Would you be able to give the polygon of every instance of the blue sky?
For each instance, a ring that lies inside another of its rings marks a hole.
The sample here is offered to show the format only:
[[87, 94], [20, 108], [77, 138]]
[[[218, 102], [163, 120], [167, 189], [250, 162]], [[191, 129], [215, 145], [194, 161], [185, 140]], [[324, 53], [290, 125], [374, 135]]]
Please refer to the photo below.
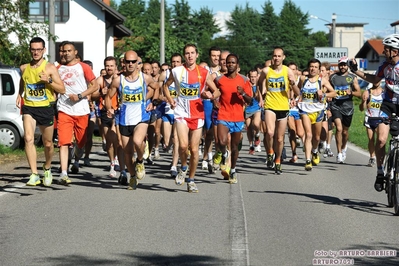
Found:
[[[304, 13], [309, 12], [307, 13], [320, 19], [310, 18], [308, 27], [313, 29], [313, 31], [328, 31], [328, 29], [324, 24], [331, 22], [333, 12], [337, 14], [336, 23], [368, 23], [364, 28], [365, 38], [367, 39], [378, 35], [383, 36], [394, 33], [394, 29], [389, 25], [393, 22], [399, 20], [399, 0], [348, 0], [344, 1], [340, 0], [292, 0]], [[192, 10], [198, 10], [202, 7], [207, 7], [212, 10], [218, 22], [223, 28], [223, 20], [228, 19], [230, 12], [234, 9], [236, 5], [243, 7], [247, 4], [245, 0], [186, 0], [190, 5]], [[252, 0], [248, 0], [249, 6], [261, 12], [261, 7], [267, 1]], [[284, 0], [271, 0], [273, 6], [276, 14], [279, 14], [284, 3]], [[176, 0], [164, 0], [169, 5], [174, 4]], [[399, 33], [399, 27], [396, 32]]]

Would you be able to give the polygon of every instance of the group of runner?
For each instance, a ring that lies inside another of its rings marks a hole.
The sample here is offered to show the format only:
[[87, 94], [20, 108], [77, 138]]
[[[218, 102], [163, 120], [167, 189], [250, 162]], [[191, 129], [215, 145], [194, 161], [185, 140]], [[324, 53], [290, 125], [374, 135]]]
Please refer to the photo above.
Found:
[[[36, 165], [36, 154], [32, 139], [33, 133], [37, 123], [43, 134], [46, 158], [43, 182], [46, 186], [51, 185], [52, 179], [51, 168], [53, 127], [51, 118], [57, 113], [58, 131], [58, 143], [60, 150], [61, 172], [59, 182], [66, 185], [71, 183], [68, 173], [68, 148], [74, 141], [78, 147], [71, 170], [76, 173], [79, 169], [79, 162], [87, 136], [88, 116], [91, 112], [89, 103], [97, 102], [105, 146], [110, 162], [110, 177], [116, 177], [116, 171], [120, 171], [118, 182], [133, 190], [137, 188], [138, 180], [144, 178], [146, 173], [144, 161], [152, 165], [152, 151], [156, 160], [160, 158], [159, 148], [161, 141], [165, 152], [172, 150], [171, 175], [178, 186], [187, 183], [187, 192], [199, 192], [194, 178], [200, 159], [200, 146], [204, 147], [201, 167], [211, 173], [220, 170], [225, 180], [232, 184], [237, 183], [238, 177], [236, 166], [243, 136], [242, 131], [246, 126], [250, 155], [261, 150], [261, 132], [263, 137], [266, 154], [266, 166], [279, 175], [283, 172], [281, 164], [284, 153], [284, 137], [288, 126], [292, 155], [291, 162], [297, 162], [296, 147], [302, 141], [305, 154], [304, 167], [308, 172], [320, 162], [320, 155], [333, 157], [330, 146], [333, 125], [337, 149], [337, 163], [345, 163], [346, 149], [354, 108], [352, 97], [362, 97], [356, 75], [376, 85], [382, 77], [387, 81], [385, 90], [371, 91], [363, 94], [362, 106], [368, 116], [389, 116], [397, 111], [396, 90], [399, 96], [398, 67], [399, 35], [391, 35], [384, 39], [386, 61], [373, 76], [357, 70], [356, 60], [345, 57], [338, 60], [338, 71], [330, 73], [330, 66], [315, 59], [309, 60], [307, 67], [308, 75], [300, 75], [295, 63], [284, 64], [285, 56], [283, 47], [274, 48], [271, 60], [267, 60], [263, 68], [249, 70], [246, 76], [240, 73], [240, 60], [238, 55], [213, 47], [209, 51], [210, 63], [197, 65], [198, 49], [194, 44], [186, 44], [182, 54], [172, 54], [170, 65], [153, 62], [144, 64], [136, 52], [127, 50], [121, 57], [121, 70], [117, 71], [117, 58], [107, 57], [104, 61], [105, 73], [96, 79], [89, 66], [76, 58], [77, 52], [73, 42], [64, 42], [60, 47], [61, 63], [56, 67], [42, 58], [45, 51], [44, 42], [39, 38], [32, 39], [30, 46], [33, 61], [21, 66], [22, 80], [17, 105], [21, 107], [21, 98], [25, 98], [22, 108], [25, 131], [25, 148], [32, 173], [27, 185], [39, 185], [40, 179]], [[372, 130], [378, 128], [376, 151], [378, 173], [375, 188], [380, 191], [383, 150], [388, 132], [388, 126], [384, 124], [371, 125], [366, 123]], [[58, 94], [57, 112], [52, 106], [54, 92]], [[91, 165], [87, 155], [83, 164]], [[125, 168], [130, 175], [129, 181]]]

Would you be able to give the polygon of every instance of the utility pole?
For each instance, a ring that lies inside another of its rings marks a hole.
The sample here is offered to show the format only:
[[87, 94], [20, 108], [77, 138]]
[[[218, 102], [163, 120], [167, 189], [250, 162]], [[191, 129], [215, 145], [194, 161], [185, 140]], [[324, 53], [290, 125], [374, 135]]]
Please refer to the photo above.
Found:
[[335, 47], [336, 35], [336, 19], [337, 17], [336, 13], [333, 13], [332, 16], [332, 47]]
[[160, 62], [162, 65], [165, 61], [165, 7], [164, 0], [161, 0], [161, 16], [160, 21], [161, 19], [160, 26]]
[[55, 7], [54, 9], [55, 0], [49, 0], [48, 14], [49, 16], [49, 27], [48, 48], [49, 61], [53, 62], [54, 63], [56, 59], [55, 54], [55, 41], [54, 43], [53, 38], [55, 35]]

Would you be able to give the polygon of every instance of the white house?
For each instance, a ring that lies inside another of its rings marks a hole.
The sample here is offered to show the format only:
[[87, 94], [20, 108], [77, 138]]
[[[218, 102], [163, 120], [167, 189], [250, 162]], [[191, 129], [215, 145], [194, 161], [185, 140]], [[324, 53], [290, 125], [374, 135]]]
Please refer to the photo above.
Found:
[[[59, 59], [58, 46], [61, 42], [67, 40], [75, 43], [79, 53], [83, 59], [92, 61], [94, 73], [98, 76], [103, 66], [103, 61], [106, 56], [114, 56], [114, 38], [120, 38], [125, 36], [129, 36], [133, 33], [127, 28], [122, 25], [125, 17], [109, 6], [110, 0], [55, 0], [55, 35], [57, 36], [56, 51], [56, 58], [49, 60], [53, 62]], [[44, 21], [48, 19], [48, 4], [49, 0], [37, 0], [29, 4], [29, 16], [32, 22], [37, 21]], [[42, 36], [46, 41], [48, 36]]]

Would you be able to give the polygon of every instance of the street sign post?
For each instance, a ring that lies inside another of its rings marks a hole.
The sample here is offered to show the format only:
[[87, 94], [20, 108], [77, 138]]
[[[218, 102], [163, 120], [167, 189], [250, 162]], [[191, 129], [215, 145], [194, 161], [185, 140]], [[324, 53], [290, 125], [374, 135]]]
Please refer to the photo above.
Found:
[[314, 57], [322, 62], [326, 62], [333, 63], [337, 64], [339, 59], [344, 56], [348, 56], [348, 48], [346, 47], [342, 47], [338, 48], [334, 47], [315, 47], [314, 50]]

